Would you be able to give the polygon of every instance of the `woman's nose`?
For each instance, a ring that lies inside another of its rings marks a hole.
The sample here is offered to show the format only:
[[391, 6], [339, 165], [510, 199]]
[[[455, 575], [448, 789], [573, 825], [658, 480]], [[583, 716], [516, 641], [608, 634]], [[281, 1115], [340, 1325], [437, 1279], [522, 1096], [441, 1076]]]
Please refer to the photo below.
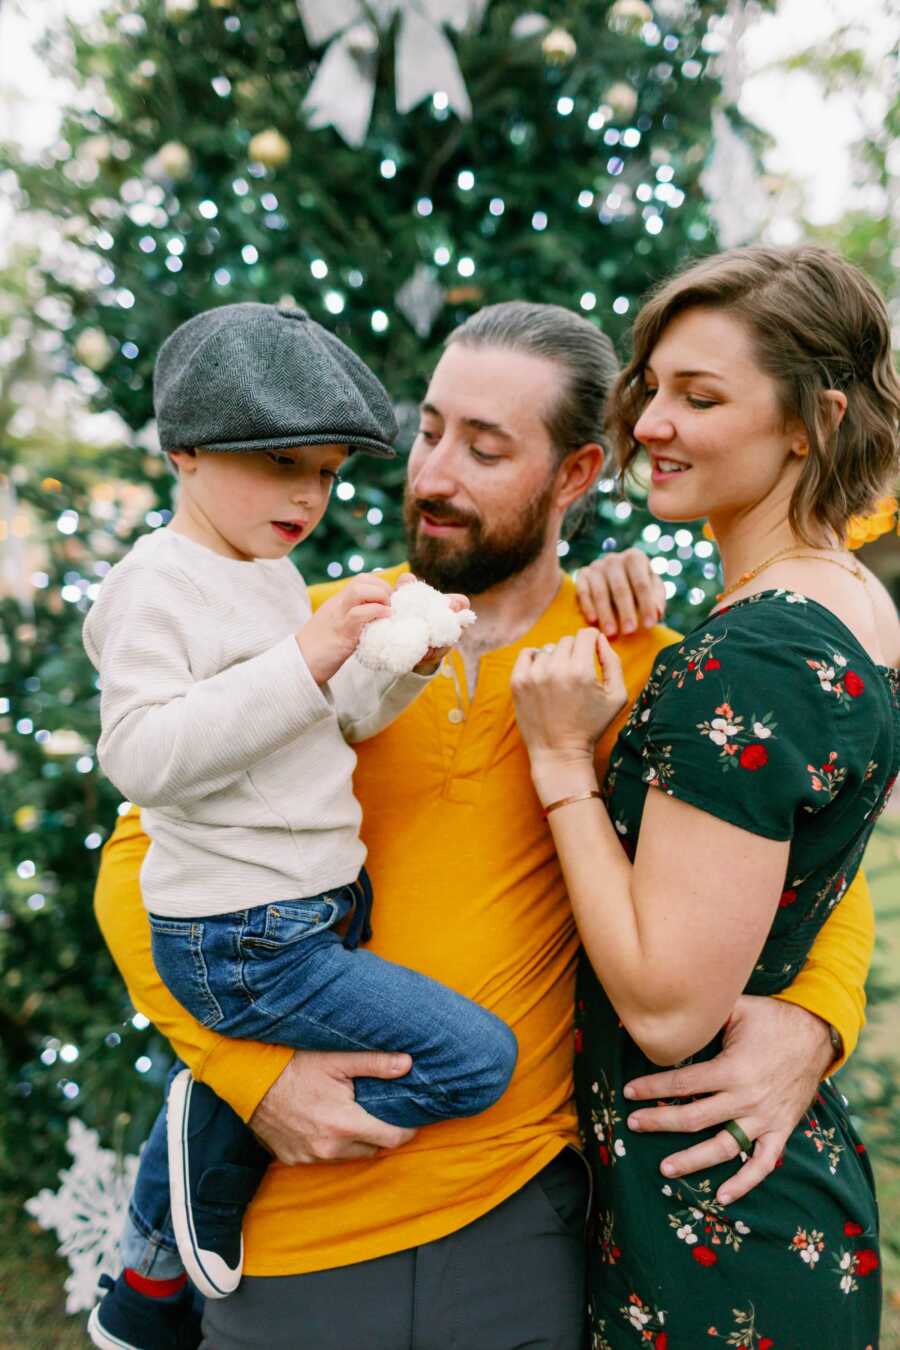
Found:
[[643, 444], [671, 440], [674, 435], [674, 427], [671, 419], [660, 405], [657, 398], [652, 398], [644, 408], [634, 427], [633, 434], [635, 439]]

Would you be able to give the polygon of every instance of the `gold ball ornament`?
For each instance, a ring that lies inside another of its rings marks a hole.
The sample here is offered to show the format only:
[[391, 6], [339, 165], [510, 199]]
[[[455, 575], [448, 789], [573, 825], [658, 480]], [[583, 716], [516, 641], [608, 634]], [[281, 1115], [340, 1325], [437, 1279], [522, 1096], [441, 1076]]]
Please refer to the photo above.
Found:
[[604, 92], [604, 102], [612, 108], [615, 116], [620, 119], [629, 120], [637, 108], [638, 94], [631, 85], [624, 81], [617, 81]]
[[288, 162], [291, 156], [291, 147], [289, 142], [277, 129], [269, 128], [253, 136], [249, 143], [248, 152], [250, 160], [261, 164], [269, 168], [279, 168]]
[[182, 142], [170, 141], [161, 146], [154, 158], [154, 164], [164, 176], [175, 181], [182, 181], [188, 178], [192, 172], [193, 164], [191, 153]]
[[542, 39], [541, 46], [545, 59], [552, 64], [562, 65], [567, 63], [573, 59], [577, 52], [577, 43], [568, 31], [560, 27], [554, 27]]
[[229, 9], [234, 7], [234, 0], [210, 0], [210, 3], [213, 8], [224, 9]]
[[653, 12], [649, 5], [643, 0], [617, 0], [610, 9], [607, 16], [607, 22], [610, 29], [617, 33], [629, 36], [638, 36], [643, 26], [653, 20]]
[[113, 354], [113, 349], [111, 344], [103, 331], [98, 328], [86, 328], [79, 335], [74, 344], [74, 354], [80, 363], [95, 372], [101, 371], [109, 364]]
[[195, 11], [198, 6], [198, 0], [165, 0], [164, 8], [166, 17], [175, 22], [179, 22]]

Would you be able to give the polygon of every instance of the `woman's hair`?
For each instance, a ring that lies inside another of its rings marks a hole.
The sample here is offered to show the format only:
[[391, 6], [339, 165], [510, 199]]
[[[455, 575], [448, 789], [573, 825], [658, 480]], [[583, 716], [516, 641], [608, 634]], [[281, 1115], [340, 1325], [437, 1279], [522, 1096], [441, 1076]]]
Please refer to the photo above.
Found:
[[[556, 362], [561, 374], [559, 393], [552, 407], [545, 410], [544, 419], [558, 464], [576, 447], [602, 441], [606, 403], [620, 367], [609, 337], [592, 322], [566, 308], [552, 304], [509, 301], [483, 307], [448, 335], [445, 346], [458, 343], [471, 347], [500, 347]], [[562, 535], [570, 539], [578, 530], [588, 512], [591, 498], [586, 493], [567, 510]]]
[[[881, 296], [860, 270], [830, 250], [808, 244], [788, 248], [752, 247], [732, 250], [697, 262], [661, 285], [639, 312], [633, 325], [633, 352], [610, 396], [607, 424], [621, 476], [625, 475], [640, 450], [633, 431], [646, 402], [645, 372], [655, 346], [674, 317], [692, 307], [713, 308], [730, 314], [749, 330], [760, 367], [776, 381], [783, 418], [799, 418], [807, 432], [808, 452], [790, 503], [789, 521], [796, 534], [807, 543], [814, 543], [812, 527], [823, 526], [842, 540], [850, 517], [870, 511], [898, 471], [898, 433], [900, 429], [900, 383], [892, 359], [889, 319]], [[847, 412], [836, 427], [833, 403], [822, 396], [825, 390], [841, 390], [847, 398]]]

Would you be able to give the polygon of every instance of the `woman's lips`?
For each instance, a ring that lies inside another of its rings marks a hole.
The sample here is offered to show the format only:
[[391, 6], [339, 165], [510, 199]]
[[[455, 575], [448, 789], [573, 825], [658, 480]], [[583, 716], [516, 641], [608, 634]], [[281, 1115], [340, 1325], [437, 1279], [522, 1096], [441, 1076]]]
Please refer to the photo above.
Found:
[[667, 482], [689, 471], [691, 466], [675, 460], [669, 460], [666, 456], [652, 459], [651, 481], [655, 484]]

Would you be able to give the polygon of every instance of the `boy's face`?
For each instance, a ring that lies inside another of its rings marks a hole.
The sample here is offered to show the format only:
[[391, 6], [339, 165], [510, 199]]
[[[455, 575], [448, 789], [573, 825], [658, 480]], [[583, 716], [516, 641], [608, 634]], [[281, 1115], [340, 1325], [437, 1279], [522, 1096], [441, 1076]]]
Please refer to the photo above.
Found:
[[346, 445], [326, 445], [251, 452], [173, 451], [170, 456], [178, 465], [180, 492], [174, 526], [216, 552], [238, 560], [281, 558], [313, 531], [325, 512], [333, 484], [348, 452]]

